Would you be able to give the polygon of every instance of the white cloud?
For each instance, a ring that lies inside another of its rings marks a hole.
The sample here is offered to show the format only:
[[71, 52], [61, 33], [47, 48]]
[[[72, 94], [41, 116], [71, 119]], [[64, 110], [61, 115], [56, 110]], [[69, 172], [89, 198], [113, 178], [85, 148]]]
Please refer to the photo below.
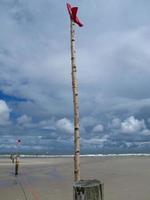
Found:
[[112, 118], [111, 127], [114, 128], [120, 128], [121, 124], [121, 120], [118, 118], [114, 118], [113, 120]]
[[0, 101], [0, 125], [6, 125], [10, 124], [10, 113], [11, 111], [5, 101], [1, 100]]
[[20, 125], [24, 126], [28, 125], [32, 122], [32, 118], [31, 117], [26, 115], [23, 115], [17, 118], [17, 123]]
[[69, 119], [65, 118], [61, 119], [56, 122], [56, 126], [59, 130], [67, 133], [71, 133], [71, 135], [74, 131], [73, 125]]
[[104, 128], [103, 125], [99, 124], [97, 125], [93, 128], [93, 132], [103, 132]]
[[135, 116], [130, 116], [130, 117], [126, 119], [126, 120], [121, 123], [121, 132], [124, 133], [137, 133], [144, 129], [145, 129], [145, 124], [144, 120], [139, 120], [134, 117]]

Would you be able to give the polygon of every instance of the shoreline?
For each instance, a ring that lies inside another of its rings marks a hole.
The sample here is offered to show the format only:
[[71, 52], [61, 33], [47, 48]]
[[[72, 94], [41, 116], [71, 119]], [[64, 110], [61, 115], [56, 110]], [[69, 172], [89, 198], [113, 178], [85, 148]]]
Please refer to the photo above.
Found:
[[[150, 153], [130, 153], [126, 154], [85, 154], [79, 156], [81, 157], [150, 157]], [[35, 154], [20, 154], [20, 157], [23, 158], [72, 158], [75, 156], [73, 155], [51, 155], [37, 154], [39, 155]], [[0, 158], [9, 158], [10, 156], [10, 154], [2, 154], [4, 155], [0, 155]], [[14, 154], [15, 156], [15, 153]]]

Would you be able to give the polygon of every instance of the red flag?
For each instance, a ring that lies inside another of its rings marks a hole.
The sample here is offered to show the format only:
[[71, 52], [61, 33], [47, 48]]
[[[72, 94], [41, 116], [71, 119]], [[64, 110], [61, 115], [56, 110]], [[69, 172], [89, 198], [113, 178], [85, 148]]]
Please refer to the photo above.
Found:
[[78, 7], [71, 7], [71, 4], [67, 3], [67, 7], [71, 20], [72, 20], [81, 27], [84, 25], [80, 22], [80, 21], [77, 16]]
[[22, 143], [21, 142], [21, 140], [19, 138], [16, 142], [16, 144]]

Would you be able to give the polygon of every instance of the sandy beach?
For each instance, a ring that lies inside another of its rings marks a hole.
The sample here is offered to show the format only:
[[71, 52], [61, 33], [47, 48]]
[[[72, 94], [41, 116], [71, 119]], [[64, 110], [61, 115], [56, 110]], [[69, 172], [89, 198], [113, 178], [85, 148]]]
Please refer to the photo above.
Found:
[[[73, 199], [72, 196], [73, 174], [73, 158], [20, 158], [20, 164], [19, 175], [15, 178], [14, 171], [14, 166], [8, 158], [2, 159], [1, 157], [0, 162], [0, 200], [69, 200]], [[82, 179], [98, 179], [104, 182], [105, 196], [104, 200], [150, 200], [150, 157], [133, 157], [91, 157], [81, 158], [81, 173]]]

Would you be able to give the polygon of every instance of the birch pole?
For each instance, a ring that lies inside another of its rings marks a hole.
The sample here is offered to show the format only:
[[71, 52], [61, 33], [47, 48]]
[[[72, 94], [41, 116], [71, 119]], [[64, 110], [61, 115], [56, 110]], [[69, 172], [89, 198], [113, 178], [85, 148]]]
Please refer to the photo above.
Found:
[[70, 20], [71, 39], [71, 57], [72, 75], [72, 87], [73, 95], [74, 113], [74, 179], [75, 181], [79, 181], [80, 179], [80, 133], [79, 116], [79, 108], [78, 95], [78, 91], [77, 74], [76, 57], [75, 39], [75, 22], [72, 21], [74, 20]]

